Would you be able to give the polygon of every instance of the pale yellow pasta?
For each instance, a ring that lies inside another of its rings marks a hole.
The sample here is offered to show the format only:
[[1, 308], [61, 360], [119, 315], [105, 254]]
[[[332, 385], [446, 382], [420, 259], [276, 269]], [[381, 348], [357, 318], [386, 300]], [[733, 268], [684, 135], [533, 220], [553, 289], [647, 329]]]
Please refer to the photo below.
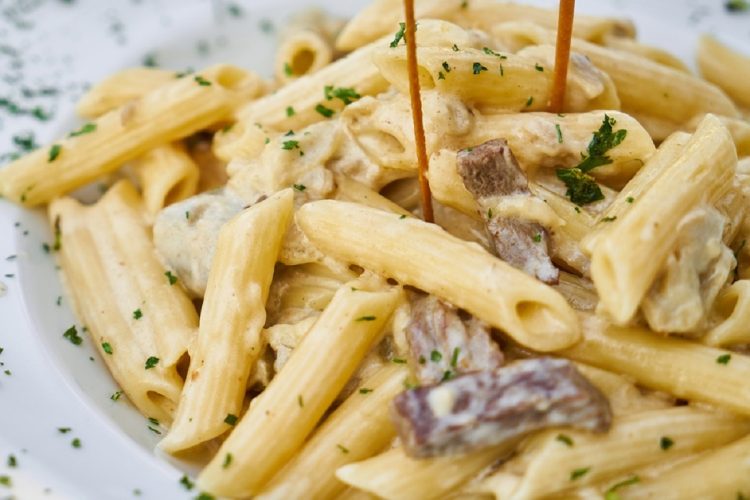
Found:
[[703, 34], [699, 40], [697, 54], [697, 62], [701, 75], [707, 80], [717, 85], [739, 104], [745, 107], [750, 107], [750, 90], [746, 84], [750, 79], [750, 55], [742, 54], [721, 43], [713, 35]]
[[252, 496], [258, 494], [263, 487], [302, 446], [305, 440], [338, 394], [381, 332], [401, 294], [399, 287], [367, 291], [358, 280], [343, 285], [293, 354], [262, 394], [259, 395], [197, 480], [201, 488], [216, 494], [231, 496]]
[[608, 34], [603, 37], [603, 45], [609, 48], [635, 54], [639, 56], [644, 57], [655, 62], [675, 69], [690, 74], [690, 70], [682, 60], [668, 52], [659, 48], [647, 45], [636, 41], [632, 39]]
[[685, 340], [658, 336], [645, 328], [633, 326], [621, 327], [609, 324], [601, 318], [581, 313], [583, 340], [561, 355], [605, 369], [616, 367], [617, 371], [632, 378], [641, 385], [670, 393], [676, 397], [703, 402], [741, 414], [750, 415], [750, 387], [745, 383], [750, 374], [750, 358], [740, 354], [730, 354], [725, 351]]
[[724, 447], [698, 456], [692, 460], [677, 466], [658, 475], [622, 489], [617, 492], [622, 499], [652, 499], [677, 500], [687, 498], [746, 498], [750, 491], [750, 435]]
[[196, 74], [179, 78], [150, 92], [137, 101], [133, 101], [103, 115], [93, 122], [95, 128], [88, 133], [62, 139], [46, 148], [41, 148], [8, 165], [0, 171], [0, 195], [29, 206], [41, 204], [92, 181], [98, 177], [114, 171], [124, 162], [138, 157], [155, 147], [186, 136], [210, 125], [230, 117], [235, 107], [254, 96], [260, 89], [257, 77], [233, 66], [217, 65]]
[[173, 81], [177, 76], [176, 72], [154, 68], [136, 67], [122, 70], [108, 77], [91, 88], [81, 97], [76, 106], [77, 113], [84, 118], [94, 119], [114, 109], [124, 105], [131, 101], [138, 99], [157, 88]]
[[[610, 76], [614, 82], [624, 112], [632, 115], [647, 129], [655, 140], [662, 140], [696, 116], [711, 113], [739, 118], [739, 112], [730, 99], [717, 87], [699, 78], [636, 55], [606, 48], [578, 39], [573, 39], [572, 50], [587, 56], [596, 67]], [[506, 23], [495, 28], [493, 32], [499, 39], [518, 48], [537, 44], [554, 43], [555, 32], [527, 23]]]
[[331, 414], [300, 451], [271, 481], [258, 496], [259, 499], [330, 499], [343, 492], [347, 486], [335, 477], [336, 469], [346, 464], [365, 459], [380, 452], [395, 436], [395, 428], [390, 419], [390, 403], [394, 396], [404, 390], [404, 383], [409, 375], [405, 367], [394, 364], [381, 369], [361, 384], [335, 412]]
[[[463, 47], [456, 51], [450, 45], [442, 47], [422, 45], [417, 50], [420, 86], [426, 90], [436, 89], [441, 92], [454, 95], [484, 111], [539, 111], [547, 108], [553, 75], [552, 68], [553, 46], [531, 47], [521, 53], [515, 54]], [[583, 111], [597, 109], [618, 109], [620, 105], [615, 87], [607, 75], [598, 71], [586, 59], [574, 54], [571, 61], [566, 99], [566, 111]], [[405, 46], [380, 48], [373, 52], [373, 59], [383, 77], [401, 92], [408, 94], [408, 84]]]
[[180, 147], [176, 145], [164, 145], [151, 150], [136, 161], [133, 166], [140, 185], [144, 204], [148, 212], [153, 215], [166, 206], [196, 194], [199, 177], [199, 171], [198, 167], [188, 154]]
[[304, 75], [316, 72], [329, 64], [334, 58], [334, 40], [344, 23], [341, 19], [335, 18], [319, 9], [307, 9], [299, 13], [284, 27], [276, 53], [274, 68], [276, 79], [282, 83], [287, 83]]
[[[689, 211], [703, 202], [713, 204], [728, 192], [731, 187], [737, 161], [735, 148], [729, 133], [717, 118], [708, 115], [684, 147], [682, 154], [652, 181], [626, 212], [607, 223], [611, 226], [597, 241], [591, 252], [591, 274], [600, 296], [600, 303], [616, 322], [623, 324], [630, 320], [676, 242], [678, 235], [674, 228]], [[673, 188], [680, 185], [679, 191]]]
[[112, 187], [97, 204], [86, 207], [69, 198], [56, 199], [49, 206], [49, 216], [59, 234], [60, 261], [79, 319], [88, 328], [91, 338], [120, 387], [141, 413], [167, 423], [171, 421], [184, 383], [176, 370], [197, 331], [198, 319], [195, 309], [179, 283], [173, 283], [159, 259], [150, 237], [144, 208], [135, 189], [125, 180]]
[[[750, 121], [740, 118], [733, 118], [722, 116], [717, 116], [727, 128], [732, 136], [737, 150], [738, 157], [750, 157]], [[685, 125], [685, 130], [690, 132], [694, 131], [704, 116], [697, 116]]]
[[225, 420], [229, 414], [240, 416], [247, 378], [262, 349], [261, 331], [266, 320], [265, 304], [284, 234], [292, 217], [293, 205], [293, 190], [285, 190], [241, 212], [222, 227], [218, 240], [201, 313], [199, 336], [190, 349], [191, 361], [174, 424], [159, 446], [170, 453], [190, 448], [216, 437], [227, 431], [231, 427]]
[[[551, 494], [626, 476], [652, 463], [687, 455], [731, 442], [750, 431], [750, 422], [730, 414], [726, 414], [688, 407], [674, 407], [637, 413], [617, 418], [608, 433], [599, 435], [572, 430], [549, 430], [535, 437], [525, 445], [528, 449], [528, 467], [521, 482], [510, 498], [542, 498]], [[665, 436], [675, 443], [665, 452], [660, 443]], [[574, 470], [588, 470], [582, 477], [571, 480]], [[562, 432], [570, 441], [570, 445], [558, 438]]]
[[360, 183], [344, 176], [336, 176], [335, 181], [337, 185], [337, 189], [335, 197], [338, 200], [352, 202], [371, 207], [389, 211], [402, 215], [411, 216], [411, 213], [383, 196]]
[[394, 448], [367, 460], [343, 466], [335, 474], [340, 480], [349, 485], [365, 491], [387, 500], [410, 500], [414, 499], [427, 500], [442, 498], [457, 488], [491, 464], [507, 455], [516, 443], [510, 443], [504, 445], [486, 448], [461, 456], [451, 456], [423, 459], [415, 459], [406, 455], [402, 448]]
[[[547, 9], [507, 2], [499, 2], [495, 0], [469, 0], [465, 2], [440, 0], [424, 0], [415, 2], [415, 15], [418, 19], [427, 18], [437, 18], [450, 20], [466, 27], [488, 30], [496, 24], [509, 21], [522, 20], [532, 21], [549, 28], [555, 28], [557, 21], [557, 12], [553, 9]], [[403, 6], [396, 0], [378, 0], [363, 10], [346, 25], [335, 42], [338, 49], [345, 50], [352, 50], [379, 37], [397, 31], [397, 23], [404, 18]], [[577, 37], [599, 42], [606, 34], [633, 37], [635, 33], [632, 23], [626, 20], [597, 17], [577, 14], [574, 23], [574, 32]]]
[[[479, 247], [455, 238], [436, 226], [411, 218], [403, 218], [391, 213], [344, 202], [325, 200], [306, 204], [297, 212], [297, 222], [313, 244], [323, 252], [343, 261], [350, 262], [437, 295], [462, 308], [504, 331], [521, 344], [540, 351], [558, 350], [575, 343], [579, 335], [577, 321], [571, 309], [560, 295], [522, 272], [495, 258]], [[380, 243], [377, 247], [369, 244], [372, 228], [377, 228]]]
[[741, 279], [722, 290], [715, 301], [711, 319], [716, 324], [707, 333], [702, 341], [709, 345], [716, 346], [727, 346], [750, 343], [750, 330], [748, 326], [750, 319], [750, 280]]

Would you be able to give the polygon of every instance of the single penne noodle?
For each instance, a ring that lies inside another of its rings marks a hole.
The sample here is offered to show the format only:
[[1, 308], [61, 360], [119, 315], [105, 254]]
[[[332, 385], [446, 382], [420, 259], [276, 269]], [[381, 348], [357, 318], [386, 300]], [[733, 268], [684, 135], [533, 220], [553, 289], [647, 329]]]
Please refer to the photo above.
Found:
[[[722, 116], [717, 116], [727, 128], [732, 136], [737, 150], [738, 157], [746, 157], [750, 156], [750, 122], [741, 118], [734, 118]], [[703, 116], [697, 116], [684, 126], [686, 131], [693, 132], [703, 119]]]
[[601, 318], [581, 313], [583, 341], [561, 354], [566, 357], [602, 368], [617, 367], [618, 372], [631, 377], [640, 385], [669, 393], [676, 397], [708, 403], [744, 415], [750, 415], [750, 389], [745, 382], [750, 375], [750, 358], [740, 354], [731, 354], [727, 361], [727, 351], [705, 346], [688, 340], [657, 336], [645, 328], [634, 326], [621, 327], [609, 324]]
[[279, 44], [276, 53], [274, 72], [277, 80], [283, 83], [287, 83], [297, 78], [314, 72], [328, 65], [334, 58], [334, 40], [344, 24], [344, 20], [333, 16], [319, 9], [306, 9], [293, 17], [282, 31]]
[[750, 107], [750, 91], [745, 83], [750, 80], [750, 56], [742, 54], [721, 43], [713, 35], [703, 34], [699, 40], [697, 54], [697, 62], [700, 73], [707, 80], [717, 85], [741, 106]]
[[401, 292], [397, 286], [368, 292], [358, 280], [343, 285], [328, 306], [283, 367], [262, 394], [258, 396], [198, 479], [200, 487], [215, 494], [240, 497], [257, 495], [263, 487], [303, 445], [305, 440], [354, 372], [359, 364], [377, 339], [400, 298]]
[[87, 326], [91, 337], [116, 381], [141, 413], [167, 423], [171, 421], [184, 383], [177, 371], [177, 366], [197, 331], [198, 318], [194, 307], [179, 283], [174, 283], [162, 265], [152, 242], [141, 200], [130, 183], [122, 181], [112, 187], [98, 203], [87, 207], [70, 198], [55, 199], [49, 208], [49, 215], [60, 235], [60, 262], [80, 321]]
[[597, 217], [590, 227], [591, 231], [581, 239], [581, 248], [591, 254], [598, 240], [608, 233], [613, 226], [608, 221], [614, 220], [622, 216], [650, 187], [657, 178], [668, 171], [669, 167], [679, 159], [691, 138], [690, 134], [683, 132], [676, 132], [664, 141], [646, 163], [637, 173], [622, 189], [613, 200], [611, 204]]
[[[557, 24], [557, 10], [547, 9], [507, 2], [498, 2], [494, 0], [473, 0], [466, 2], [447, 2], [443, 0], [425, 0], [416, 2], [415, 15], [417, 19], [431, 18], [446, 19], [465, 27], [487, 31], [496, 24], [510, 21], [527, 20], [554, 30]], [[397, 0], [378, 0], [357, 14], [344, 28], [336, 41], [336, 47], [342, 50], [352, 50], [377, 38], [396, 31], [398, 22], [403, 20], [403, 8]], [[574, 24], [574, 33], [577, 37], [597, 42], [607, 35], [630, 37], [635, 36], [635, 28], [629, 20], [589, 16], [576, 14]]]
[[[449, 46], [421, 46], [417, 48], [420, 85], [426, 91], [433, 89], [456, 96], [484, 111], [541, 111], [547, 108], [553, 75], [552, 66], [554, 48], [550, 46], [529, 48], [524, 54], [502, 53], [462, 46], [458, 51]], [[615, 88], [608, 76], [600, 72], [581, 56], [572, 58], [569, 73], [569, 84], [566, 94], [566, 111], [584, 111], [598, 109], [618, 109], [620, 105]], [[405, 46], [379, 48], [373, 52], [373, 60], [379, 69], [382, 76], [402, 93], [408, 94], [408, 78]]]
[[166, 451], [172, 453], [193, 447], [218, 436], [232, 428], [225, 420], [228, 415], [240, 416], [248, 376], [262, 349], [261, 333], [266, 319], [265, 305], [282, 242], [293, 213], [293, 191], [287, 189], [245, 210], [222, 226], [217, 243], [201, 313], [199, 335], [190, 350], [191, 361], [174, 424], [159, 446]]
[[[491, 255], [479, 247], [452, 236], [437, 226], [412, 218], [402, 218], [388, 212], [340, 201], [324, 200], [304, 205], [297, 213], [297, 222], [310, 240], [319, 250], [340, 260], [352, 263], [434, 294], [469, 312], [507, 333], [522, 345], [541, 351], [550, 351], [562, 349], [575, 343], [579, 337], [577, 319], [563, 298], [555, 291]], [[380, 245], [374, 246], [369, 243], [373, 228], [378, 228]]]
[[322, 500], [336, 497], [346, 489], [346, 485], [340, 482], [335, 475], [336, 469], [347, 464], [365, 459], [382, 451], [395, 437], [396, 431], [390, 419], [390, 404], [393, 397], [404, 390], [404, 383], [409, 374], [403, 366], [391, 365], [380, 369], [376, 374], [363, 381], [360, 385], [335, 412], [331, 414], [300, 451], [272, 480], [257, 497], [261, 499], [318, 499]]
[[[685, 145], [681, 155], [658, 175], [625, 212], [607, 223], [612, 226], [597, 241], [591, 252], [591, 274], [604, 308], [618, 324], [623, 324], [631, 319], [674, 245], [679, 234], [673, 229], [689, 211], [702, 203], [714, 204], [731, 189], [737, 160], [735, 148], [729, 133], [717, 118], [709, 115], [703, 121], [691, 138]], [[681, 186], [678, 191], [673, 186]]]
[[750, 435], [718, 449], [698, 456], [694, 459], [678, 465], [656, 476], [618, 490], [619, 496], [624, 499], [655, 499], [714, 498], [746, 498], [750, 491]]
[[140, 184], [145, 207], [150, 214], [154, 215], [166, 206], [194, 195], [197, 189], [199, 177], [199, 171], [198, 167], [188, 154], [180, 147], [175, 145], [166, 145], [155, 148], [138, 159], [133, 166]]
[[[541, 498], [556, 493], [595, 484], [630, 474], [650, 464], [695, 453], [731, 442], [750, 431], [750, 421], [725, 413], [720, 413], [689, 407], [674, 407], [642, 412], [616, 418], [608, 434], [598, 435], [572, 430], [551, 430], [535, 437], [527, 446], [531, 449], [528, 467], [519, 486], [510, 498], [514, 499], [531, 498]], [[666, 452], [661, 445], [661, 440], [664, 436], [672, 440], [672, 445]], [[573, 480], [571, 478], [574, 471], [588, 469], [585, 474]], [[561, 432], [570, 440], [569, 444], [559, 438]]]
[[619, 36], [605, 35], [603, 38], [603, 45], [609, 48], [631, 53], [648, 59], [655, 62], [675, 69], [687, 73], [691, 73], [690, 69], [679, 58], [664, 50], [638, 42], [632, 39]]
[[[634, 116], [650, 133], [655, 140], [662, 140], [675, 131], [680, 129], [695, 116], [710, 113], [738, 118], [740, 113], [727, 95], [714, 85], [694, 76], [657, 63], [637, 55], [603, 47], [578, 39], [573, 39], [572, 50], [587, 56], [596, 67], [610, 76], [616, 87], [623, 111]], [[492, 33], [507, 44], [518, 48], [537, 44], [554, 43], [555, 37], [554, 31], [527, 23], [505, 23], [496, 27]]]
[[358, 182], [342, 175], [336, 175], [335, 180], [337, 188], [335, 199], [342, 201], [346, 201], [368, 206], [382, 210], [390, 211], [402, 215], [411, 216], [411, 213], [377, 192]]
[[750, 280], [740, 279], [722, 290], [717, 297], [713, 307], [711, 319], [715, 324], [701, 340], [708, 345], [715, 346], [727, 346], [750, 343], [750, 330], [746, 327], [750, 321]]
[[421, 459], [412, 458], [406, 455], [402, 448], [394, 448], [372, 458], [359, 462], [346, 465], [338, 469], [336, 476], [346, 484], [373, 494], [387, 500], [409, 500], [414, 499], [427, 500], [443, 498], [494, 462], [500, 459], [513, 449], [516, 443], [487, 448], [464, 455]]
[[137, 158], [155, 147], [189, 135], [212, 124], [230, 117], [235, 107], [254, 96], [260, 88], [257, 78], [241, 69], [227, 65], [218, 65], [206, 69], [200, 73], [179, 78], [150, 92], [139, 99], [109, 112], [92, 122], [93, 129], [87, 133], [65, 138], [46, 148], [41, 148], [8, 165], [0, 171], [0, 194], [11, 200], [30, 206], [46, 203], [55, 197], [84, 185], [102, 175], [115, 171], [126, 161]]
[[133, 100], [137, 99], [159, 87], [174, 81], [176, 77], [176, 72], [156, 68], [136, 67], [122, 70], [108, 77], [91, 88], [80, 98], [76, 106], [77, 113], [84, 118], [93, 119], [98, 117]]

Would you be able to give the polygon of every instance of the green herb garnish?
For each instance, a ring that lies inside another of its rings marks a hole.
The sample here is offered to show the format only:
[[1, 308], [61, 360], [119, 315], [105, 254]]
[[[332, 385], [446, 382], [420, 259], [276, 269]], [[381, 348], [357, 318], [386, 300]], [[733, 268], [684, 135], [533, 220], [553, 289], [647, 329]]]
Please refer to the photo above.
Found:
[[69, 340], [73, 345], [79, 345], [83, 342], [83, 338], [79, 336], [75, 324], [69, 328], [63, 333], [63, 337]]
[[145, 369], [151, 369], [155, 367], [158, 363], [160, 360], [158, 357], [152, 356], [146, 360], [145, 365]]

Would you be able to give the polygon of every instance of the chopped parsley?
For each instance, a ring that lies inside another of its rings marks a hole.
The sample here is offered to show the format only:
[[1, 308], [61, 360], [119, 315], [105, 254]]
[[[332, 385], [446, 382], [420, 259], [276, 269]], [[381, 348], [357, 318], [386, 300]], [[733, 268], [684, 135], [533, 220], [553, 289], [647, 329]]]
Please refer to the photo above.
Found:
[[236, 415], [232, 414], [227, 414], [226, 418], [225, 416], [224, 422], [228, 424], [233, 426], [237, 424], [238, 418]]
[[293, 72], [292, 67], [288, 64], [290, 63], [285, 62], [284, 65], [283, 70], [286, 76], [292, 76]]
[[438, 362], [442, 360], [442, 355], [439, 351], [435, 350], [432, 350], [430, 356], [430, 360], [434, 362]]
[[303, 397], [300, 393], [297, 398], [298, 405], [302, 408], [304, 407], [304, 402]]
[[162, 434], [161, 431], [153, 427], [149, 426], [147, 426], [150, 431], [158, 435], [160, 435]]
[[626, 199], [626, 202], [632, 204], [634, 202], [634, 198], [632, 196], [628, 196]]
[[133, 319], [138, 320], [142, 318], [143, 316], [143, 314], [140, 308], [139, 308], [133, 311]]
[[329, 101], [335, 98], [340, 99], [347, 106], [362, 96], [352, 87], [336, 87], [328, 85], [324, 87], [324, 98]]
[[619, 500], [619, 496], [616, 492], [618, 489], [639, 483], [640, 479], [636, 474], [634, 476], [619, 482], [608, 488], [605, 494], [605, 500]]
[[443, 61], [442, 64], [442, 66], [446, 73], [449, 73], [451, 70], [451, 68], [449, 64], [445, 61]]
[[97, 123], [87, 123], [79, 129], [70, 133], [68, 137], [75, 137], [87, 134], [93, 132], [97, 129]]
[[160, 425], [160, 423], [158, 419], [151, 417], [149, 417], [148, 420], [151, 424], [156, 425]]
[[315, 108], [315, 111], [327, 118], [328, 118], [332, 117], [335, 112], [334, 110], [327, 107], [321, 104], [317, 104]]
[[111, 400], [114, 401], [118, 401], [120, 398], [123, 392], [123, 391], [120, 390], [113, 393], [110, 397]]
[[293, 107], [292, 106], [288, 106], [286, 109], [286, 115], [287, 117], [291, 117], [295, 115], [295, 111]]
[[537, 63], [535, 63], [535, 70], [540, 72], [544, 72], [544, 67], [543, 67]]
[[146, 360], [145, 365], [145, 369], [151, 369], [155, 367], [158, 363], [160, 359], [157, 357], [151, 356]]
[[557, 169], [557, 177], [564, 182], [568, 189], [566, 194], [576, 205], [582, 205], [603, 199], [603, 193], [594, 179], [587, 173], [594, 168], [612, 163], [611, 158], [605, 154], [620, 143], [627, 137], [627, 129], [622, 129], [614, 132], [613, 127], [616, 123], [615, 119], [606, 115], [598, 131], [595, 131], [587, 149], [587, 154], [582, 154], [582, 161], [575, 167], [568, 169]]
[[194, 485], [194, 484], [187, 475], [183, 475], [180, 480], [179, 483], [188, 491], [193, 489]]
[[113, 350], [110, 343], [106, 342], [104, 342], [101, 344], [103, 351], [107, 354], [111, 355], [113, 354]]
[[71, 442], [71, 446], [74, 448], [78, 449], [81, 448], [82, 444], [79, 438], [74, 438]]
[[7, 466], [10, 468], [16, 468], [17, 466], [17, 459], [14, 454], [10, 454], [7, 459]]
[[533, 96], [530, 96], [527, 100], [525, 104], [525, 107], [529, 107], [533, 104], [534, 98]]
[[589, 467], [584, 467], [586, 468], [581, 468], [573, 470], [570, 475], [570, 481], [574, 481], [579, 479], [589, 472], [591, 468]]
[[674, 441], [670, 438], [665, 436], [660, 439], [660, 448], [665, 451], [669, 449], [674, 445]]
[[83, 342], [83, 338], [79, 336], [75, 324], [69, 328], [63, 333], [63, 337], [69, 340], [73, 345], [79, 345]]
[[557, 138], [558, 143], [562, 144], [563, 142], [563, 136], [561, 128], [559, 124], [555, 124], [555, 126]]
[[201, 492], [200, 494], [195, 497], [194, 496], [194, 500], [215, 500], [215, 497], [205, 492]]
[[716, 358], [716, 363], [719, 364], [725, 365], [729, 364], [729, 363], [731, 359], [731, 354], [725, 354]]
[[337, 446], [342, 453], [347, 454], [349, 453], [349, 449], [348, 449], [342, 445], [341, 444], [337, 444]]
[[144, 56], [142, 60], [142, 65], [146, 67], [157, 67], [158, 65], [157, 58], [156, 60], [156, 55], [152, 53], [149, 53]]
[[616, 220], [617, 218], [617, 216], [608, 216], [610, 217], [606, 217], [602, 218], [602, 222], [612, 222]]
[[170, 285], [172, 285], [176, 284], [178, 280], [177, 276], [173, 275], [169, 270], [164, 273], [167, 278]]
[[357, 318], [355, 321], [359, 322], [362, 321], [372, 321], [376, 320], [376, 316], [368, 315]]
[[282, 149], [284, 150], [288, 150], [299, 149], [299, 141], [295, 140], [287, 140], [282, 143]]
[[9, 475], [0, 475], [0, 485], [2, 485], [9, 488], [12, 487], [12, 481]]
[[200, 75], [196, 75], [193, 80], [198, 83], [201, 86], [210, 86], [211, 82], [207, 80]]
[[359, 391], [360, 394], [368, 394], [374, 391], [370, 388], [363, 388], [365, 387], [359, 389]]
[[68, 427], [61, 427], [57, 429], [59, 433], [64, 434], [65, 434], [71, 431], [72, 429]]
[[302, 184], [293, 184], [293, 189], [297, 191], [302, 192], [306, 190], [306, 186]]
[[482, 51], [486, 54], [491, 55], [501, 58], [499, 59], [507, 59], [507, 56], [505, 56], [487, 47], [483, 47]]
[[233, 455], [231, 453], [227, 453], [224, 458], [223, 465], [222, 463], [222, 468], [226, 469], [227, 468], [231, 465], [233, 459]]
[[451, 363], [450, 363], [453, 368], [456, 368], [457, 366], [458, 361], [460, 353], [460, 349], [461, 348], [458, 347], [454, 348], [451, 360]]
[[452, 50], [455, 52], [458, 52], [460, 50], [458, 46], [454, 43], [452, 46]]
[[487, 71], [487, 67], [483, 66], [480, 62], [474, 62], [472, 66], [472, 72], [475, 76], [479, 74], [483, 71]]
[[395, 33], [394, 38], [390, 43], [390, 48], [396, 48], [402, 39], [405, 41], [405, 30], [406, 26], [404, 22], [399, 22], [399, 30]]
[[558, 434], [556, 438], [556, 440], [561, 442], [568, 446], [569, 447], [573, 447], [574, 443], [573, 439], [569, 436], [565, 434]]
[[48, 154], [48, 163], [50, 163], [56, 160], [59, 156], [61, 152], [62, 148], [62, 146], [58, 144], [55, 144], [50, 147]]
[[452, 371], [450, 370], [446, 370], [444, 373], [442, 379], [441, 377], [441, 382], [450, 380], [454, 375]]
[[750, 10], [750, 1], [746, 0], [728, 0], [725, 4], [725, 9], [730, 12], [741, 12]]
[[403, 215], [400, 215], [399, 220], [402, 220], [406, 218], [407, 216], [405, 214], [401, 214]]
[[441, 71], [439, 71], [438, 74], [438, 80], [445, 80], [445, 76], [443, 72]]
[[391, 362], [398, 364], [406, 364], [406, 360], [402, 358], [392, 358]]
[[532, 238], [535, 243], [537, 243], [541, 242], [542, 238], [542, 237], [541, 233], [536, 233]]
[[492, 219], [493, 215], [493, 212], [491, 208], [489, 208], [487, 212], [487, 217], [488, 219]]

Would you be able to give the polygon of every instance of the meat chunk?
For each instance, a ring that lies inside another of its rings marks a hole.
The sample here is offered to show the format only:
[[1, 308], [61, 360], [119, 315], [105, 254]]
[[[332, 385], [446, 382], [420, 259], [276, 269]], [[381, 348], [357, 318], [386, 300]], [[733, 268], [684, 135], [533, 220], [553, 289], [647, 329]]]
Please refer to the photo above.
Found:
[[613, 416], [607, 398], [575, 369], [570, 361], [546, 357], [524, 360], [494, 371], [484, 371], [466, 375], [436, 385], [407, 390], [393, 400], [392, 413], [403, 445], [408, 455], [419, 458], [464, 453], [477, 449], [497, 445], [543, 428], [567, 426], [598, 432], [608, 431]]
[[480, 207], [497, 256], [519, 269], [546, 283], [553, 284], [558, 283], [559, 271], [552, 263], [548, 253], [549, 234], [547, 229], [537, 222], [520, 217], [503, 215], [502, 210], [496, 210], [499, 201], [506, 197], [522, 198], [534, 196], [529, 189], [527, 178], [519, 166], [510, 148], [504, 139], [495, 139], [465, 150], [459, 151], [457, 158], [457, 168], [467, 190], [474, 196]]
[[409, 348], [410, 364], [420, 384], [433, 384], [456, 375], [475, 371], [496, 369], [503, 364], [503, 355], [496, 343], [491, 338], [489, 325], [467, 313], [463, 319], [457, 308], [432, 296], [417, 292], [410, 292], [411, 315], [409, 323], [406, 328], [406, 338]]

